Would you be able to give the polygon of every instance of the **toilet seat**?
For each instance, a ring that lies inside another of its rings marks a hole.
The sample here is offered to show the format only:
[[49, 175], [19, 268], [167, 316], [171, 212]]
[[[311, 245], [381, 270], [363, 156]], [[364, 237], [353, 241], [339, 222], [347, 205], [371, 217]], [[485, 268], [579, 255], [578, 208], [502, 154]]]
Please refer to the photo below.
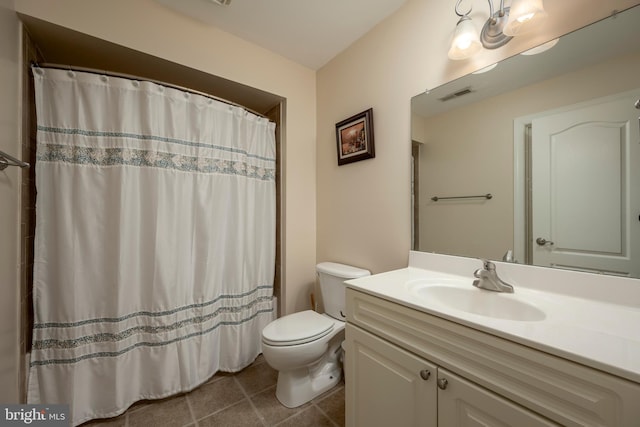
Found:
[[329, 318], [318, 313], [312, 310], [305, 311], [291, 314], [277, 319], [269, 324], [263, 329], [262, 338], [264, 343], [273, 346], [289, 346], [307, 343], [318, 339], [328, 334], [333, 330], [334, 324]]

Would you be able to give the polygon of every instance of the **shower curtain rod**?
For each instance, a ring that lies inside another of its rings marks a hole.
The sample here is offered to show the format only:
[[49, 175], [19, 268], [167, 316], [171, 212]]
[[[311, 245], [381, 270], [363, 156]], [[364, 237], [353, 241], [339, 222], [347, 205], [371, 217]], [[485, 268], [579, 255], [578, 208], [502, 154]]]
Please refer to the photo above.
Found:
[[179, 90], [203, 96], [223, 103], [241, 108], [251, 113], [260, 117], [267, 118], [264, 114], [259, 113], [249, 108], [228, 100], [216, 96], [192, 89], [177, 85], [149, 78], [111, 71], [77, 66], [66, 65], [51, 63], [42, 63], [32, 62], [32, 65], [36, 67], [51, 68], [63, 70], [77, 71], [123, 78], [134, 80], [139, 80], [146, 81], [173, 88]]

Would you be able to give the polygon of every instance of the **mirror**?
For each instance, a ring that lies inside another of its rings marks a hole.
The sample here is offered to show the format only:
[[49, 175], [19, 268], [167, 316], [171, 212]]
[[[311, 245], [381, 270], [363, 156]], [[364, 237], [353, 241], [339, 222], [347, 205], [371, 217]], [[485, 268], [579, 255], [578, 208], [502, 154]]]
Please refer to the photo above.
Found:
[[629, 9], [560, 38], [552, 49], [533, 55], [520, 54], [502, 61], [491, 71], [471, 74], [412, 98], [413, 177], [412, 182], [413, 250], [499, 260], [508, 255], [513, 262], [640, 278], [640, 110], [633, 105], [640, 97], [640, 6]]

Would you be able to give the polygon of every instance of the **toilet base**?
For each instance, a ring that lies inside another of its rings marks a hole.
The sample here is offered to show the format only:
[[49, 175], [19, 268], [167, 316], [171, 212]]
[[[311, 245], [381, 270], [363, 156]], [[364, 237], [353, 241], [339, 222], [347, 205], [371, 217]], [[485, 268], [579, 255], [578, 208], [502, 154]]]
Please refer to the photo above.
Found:
[[280, 403], [289, 408], [294, 408], [302, 405], [332, 388], [339, 383], [342, 377], [342, 366], [339, 360], [341, 352], [340, 341], [337, 341], [330, 349], [320, 361], [309, 367], [288, 371], [280, 371], [278, 377], [276, 392], [276, 396]]
[[276, 391], [276, 396], [280, 403], [289, 408], [294, 408], [302, 405], [310, 401], [314, 398], [334, 387], [341, 380], [342, 374], [341, 369], [337, 369], [331, 372], [312, 378], [309, 375], [308, 369], [293, 371], [281, 372], [278, 377], [278, 381]]

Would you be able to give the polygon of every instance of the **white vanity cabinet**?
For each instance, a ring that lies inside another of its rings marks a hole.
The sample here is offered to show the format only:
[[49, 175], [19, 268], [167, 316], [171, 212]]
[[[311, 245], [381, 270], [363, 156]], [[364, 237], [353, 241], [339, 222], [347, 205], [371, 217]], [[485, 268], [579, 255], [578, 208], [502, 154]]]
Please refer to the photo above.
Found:
[[640, 426], [640, 384], [438, 317], [352, 289], [347, 289], [347, 317], [345, 371], [346, 379], [346, 423], [348, 427], [403, 426], [596, 426], [629, 427]]
[[465, 426], [497, 426], [544, 427], [559, 426], [499, 396], [423, 359], [412, 354], [353, 325], [347, 325], [347, 369], [349, 373], [347, 379], [347, 426], [383, 427], [390, 426], [406, 427]]

